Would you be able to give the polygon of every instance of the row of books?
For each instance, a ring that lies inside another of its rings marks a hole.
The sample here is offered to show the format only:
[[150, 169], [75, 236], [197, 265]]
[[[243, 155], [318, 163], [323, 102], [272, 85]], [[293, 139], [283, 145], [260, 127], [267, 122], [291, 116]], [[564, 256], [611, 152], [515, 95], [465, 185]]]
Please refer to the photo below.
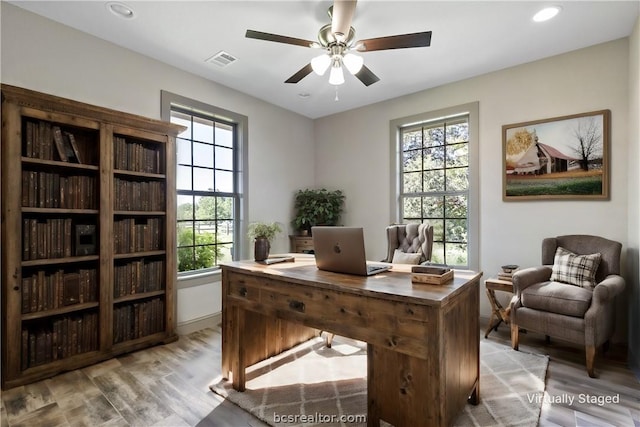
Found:
[[23, 218], [23, 245], [22, 258], [24, 261], [40, 259], [72, 257], [72, 218], [53, 218], [45, 219]]
[[114, 344], [125, 341], [139, 338], [159, 332], [164, 331], [164, 319], [165, 315], [164, 300], [160, 298], [155, 298], [147, 301], [130, 304], [124, 304], [115, 308], [113, 313], [114, 317], [113, 340]]
[[158, 250], [161, 249], [161, 228], [163, 224], [159, 218], [127, 218], [120, 220], [114, 221], [114, 250], [116, 254], [132, 253], [137, 252]]
[[58, 126], [53, 125], [49, 122], [43, 121], [32, 121], [30, 120], [25, 122], [25, 134], [23, 148], [23, 154], [28, 157], [46, 160], [52, 160], [68, 162], [83, 163], [82, 155], [81, 155], [78, 144], [73, 133], [63, 130]]
[[124, 170], [158, 174], [162, 173], [161, 168], [161, 158], [160, 151], [163, 147], [160, 143], [153, 146], [147, 146], [138, 142], [129, 142], [124, 137], [118, 136], [114, 136], [114, 168], [120, 170]]
[[27, 170], [23, 170], [22, 175], [22, 206], [30, 207], [49, 208], [80, 209], [96, 209], [98, 202], [97, 179], [93, 176], [76, 175], [70, 176], [66, 176], [56, 173], [40, 172]]
[[23, 327], [21, 336], [22, 342], [22, 357], [21, 364], [23, 370], [36, 366], [90, 351], [98, 350], [98, 338], [99, 322], [97, 312], [91, 311], [83, 313], [60, 317], [47, 324], [35, 324], [31, 327]]
[[41, 270], [22, 278], [22, 314], [44, 311], [81, 303], [98, 301], [98, 278], [96, 269], [80, 269], [76, 272], [67, 272], [60, 270], [49, 273]]
[[116, 265], [114, 269], [114, 298], [147, 292], [162, 290], [163, 288], [164, 263], [162, 260], [148, 261], [139, 260], [121, 265]]
[[146, 181], [142, 182], [136, 181], [131, 181], [115, 178], [114, 182], [115, 210], [140, 211], [163, 211], [166, 209], [165, 202], [165, 183], [162, 181]]

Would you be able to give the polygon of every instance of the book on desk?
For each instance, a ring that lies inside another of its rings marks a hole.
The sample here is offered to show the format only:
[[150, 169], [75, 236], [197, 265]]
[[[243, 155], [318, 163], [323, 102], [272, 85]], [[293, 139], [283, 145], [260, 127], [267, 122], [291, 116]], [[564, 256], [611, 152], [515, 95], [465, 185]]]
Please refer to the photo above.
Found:
[[268, 265], [284, 262], [294, 262], [295, 260], [294, 256], [290, 255], [272, 255], [274, 256], [270, 256], [266, 259], [261, 261], [257, 261], [258, 263]]

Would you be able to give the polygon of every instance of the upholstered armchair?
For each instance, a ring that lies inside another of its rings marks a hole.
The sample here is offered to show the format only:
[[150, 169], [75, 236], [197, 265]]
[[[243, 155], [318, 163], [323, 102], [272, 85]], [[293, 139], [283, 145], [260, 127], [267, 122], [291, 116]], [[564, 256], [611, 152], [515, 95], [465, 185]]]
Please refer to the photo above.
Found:
[[558, 339], [585, 346], [587, 372], [591, 378], [595, 376], [594, 368], [596, 349], [608, 342], [614, 333], [615, 321], [615, 296], [621, 293], [625, 286], [625, 281], [620, 275], [620, 257], [622, 245], [617, 242], [596, 236], [584, 235], [567, 235], [551, 238], [545, 238], [542, 243], [542, 266], [520, 270], [513, 274], [514, 294], [511, 304], [510, 318], [512, 347], [517, 351], [520, 329], [535, 331]]
[[383, 262], [389, 262], [411, 264], [421, 264], [431, 260], [433, 241], [433, 227], [427, 223], [410, 223], [408, 224], [399, 224], [391, 225], [386, 228], [386, 233], [388, 244], [387, 255]]

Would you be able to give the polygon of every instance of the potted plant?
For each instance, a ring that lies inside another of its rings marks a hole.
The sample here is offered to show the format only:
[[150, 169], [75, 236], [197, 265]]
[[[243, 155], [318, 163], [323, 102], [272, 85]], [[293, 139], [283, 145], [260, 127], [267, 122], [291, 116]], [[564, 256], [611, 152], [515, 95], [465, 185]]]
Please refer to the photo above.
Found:
[[294, 204], [295, 214], [292, 223], [294, 227], [304, 233], [309, 233], [311, 228], [316, 225], [337, 225], [341, 214], [343, 210], [345, 196], [341, 190], [335, 190], [331, 191], [323, 188], [321, 189], [305, 189], [296, 191]]
[[248, 236], [254, 240], [254, 257], [255, 261], [263, 261], [269, 257], [270, 245], [276, 235], [282, 231], [280, 225], [277, 223], [253, 222], [248, 227]]

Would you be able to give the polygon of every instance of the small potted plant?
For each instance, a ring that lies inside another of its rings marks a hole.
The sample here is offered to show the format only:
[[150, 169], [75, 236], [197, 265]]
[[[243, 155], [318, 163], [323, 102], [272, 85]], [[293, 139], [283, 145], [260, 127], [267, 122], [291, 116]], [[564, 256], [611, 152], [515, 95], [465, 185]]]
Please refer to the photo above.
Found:
[[283, 230], [278, 223], [253, 222], [248, 226], [248, 236], [254, 240], [254, 257], [255, 261], [264, 261], [269, 257], [270, 245], [276, 235]]
[[294, 207], [295, 211], [295, 215], [292, 222], [293, 226], [304, 234], [308, 234], [312, 226], [321, 225], [337, 225], [343, 209], [345, 196], [341, 190], [328, 190], [323, 188], [321, 189], [310, 189], [298, 190], [295, 195]]

